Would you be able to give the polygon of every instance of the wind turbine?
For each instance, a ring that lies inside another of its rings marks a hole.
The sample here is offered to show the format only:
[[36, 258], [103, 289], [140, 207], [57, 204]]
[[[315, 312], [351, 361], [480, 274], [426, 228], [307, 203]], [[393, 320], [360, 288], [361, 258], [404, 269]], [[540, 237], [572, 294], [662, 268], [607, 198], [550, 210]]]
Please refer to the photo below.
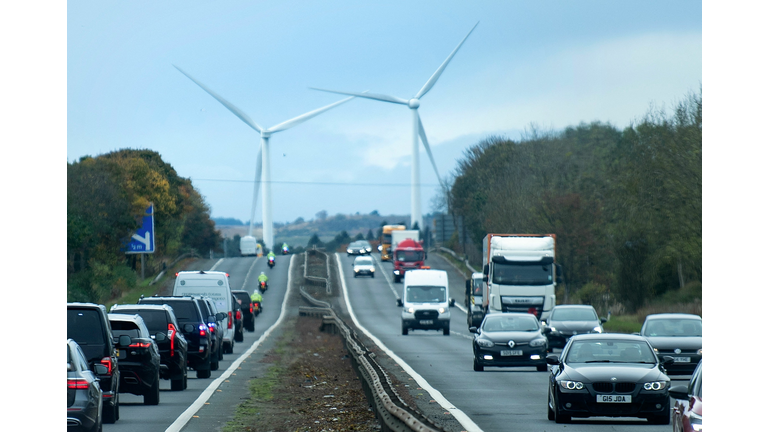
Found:
[[356, 96], [349, 97], [331, 104], [301, 115], [268, 128], [264, 128], [255, 123], [248, 115], [181, 69], [174, 65], [174, 67], [222, 104], [231, 112], [250, 127], [260, 133], [261, 139], [261, 146], [257, 158], [257, 164], [256, 181], [254, 185], [254, 189], [249, 236], [252, 235], [259, 181], [261, 183], [262, 195], [263, 239], [266, 247], [271, 249], [274, 244], [272, 214], [271, 183], [269, 148], [269, 139], [272, 134], [283, 131], [306, 121], [328, 110], [352, 99]]
[[418, 223], [419, 228], [423, 229], [421, 209], [419, 166], [419, 148], [418, 144], [420, 136], [444, 192], [447, 192], [447, 187], [440, 178], [418, 111], [420, 104], [420, 99], [432, 88], [456, 53], [479, 23], [478, 21], [464, 38], [434, 73], [416, 95], [409, 99], [405, 99], [382, 94], [347, 92], [316, 88], [311, 89], [346, 95], [405, 105], [412, 111], [413, 127], [411, 185], [411, 227]]

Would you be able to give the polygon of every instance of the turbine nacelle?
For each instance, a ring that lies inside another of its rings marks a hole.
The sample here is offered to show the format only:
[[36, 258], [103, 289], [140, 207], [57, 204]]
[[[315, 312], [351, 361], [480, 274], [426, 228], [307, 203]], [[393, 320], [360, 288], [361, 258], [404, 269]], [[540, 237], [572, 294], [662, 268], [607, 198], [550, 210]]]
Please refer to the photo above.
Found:
[[408, 105], [410, 109], [415, 109], [419, 108], [420, 104], [420, 103], [419, 99], [415, 98], [413, 98], [408, 101]]

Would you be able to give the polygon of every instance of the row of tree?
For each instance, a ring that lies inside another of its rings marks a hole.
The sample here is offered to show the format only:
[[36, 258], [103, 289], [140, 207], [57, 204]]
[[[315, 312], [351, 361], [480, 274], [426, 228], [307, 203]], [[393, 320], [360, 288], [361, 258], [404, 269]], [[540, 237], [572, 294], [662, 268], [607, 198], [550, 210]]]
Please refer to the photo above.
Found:
[[125, 149], [94, 157], [87, 156], [67, 165], [67, 267], [68, 301], [82, 301], [103, 302], [116, 297], [136, 284], [136, 255], [126, 255], [123, 251], [126, 243], [141, 225], [141, 217], [150, 203], [154, 203], [155, 233], [156, 244], [154, 254], [148, 254], [145, 265], [152, 269], [158, 269], [168, 260], [190, 251], [206, 253], [221, 243], [221, 237], [210, 217], [210, 209], [198, 191], [193, 187], [190, 179], [179, 177], [174, 169], [162, 160], [158, 153], [150, 150], [129, 150]]
[[475, 245], [468, 252], [472, 261], [479, 262], [482, 238], [488, 233], [553, 233], [557, 235], [557, 259], [564, 267], [566, 285], [573, 296], [582, 288], [610, 293], [631, 311], [665, 292], [682, 287], [689, 282], [700, 282], [702, 271], [702, 98], [700, 93], [689, 95], [669, 113], [653, 108], [641, 119], [622, 130], [605, 123], [582, 124], [556, 133], [531, 130], [519, 141], [500, 138], [490, 138], [468, 149], [457, 167], [447, 201], [449, 211], [455, 216], [461, 216]]

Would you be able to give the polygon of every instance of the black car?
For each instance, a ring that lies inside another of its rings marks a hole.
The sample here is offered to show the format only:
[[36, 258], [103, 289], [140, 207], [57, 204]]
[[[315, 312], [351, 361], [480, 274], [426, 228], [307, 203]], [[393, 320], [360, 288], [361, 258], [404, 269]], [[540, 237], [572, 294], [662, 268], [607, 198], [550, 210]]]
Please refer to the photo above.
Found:
[[[160, 354], [160, 378], [171, 381], [171, 391], [179, 391], [186, 389], [187, 385], [187, 366], [188, 344], [183, 335], [182, 329], [176, 318], [172, 308], [166, 305], [156, 305], [146, 304], [142, 305], [132, 304], [123, 304], [121, 305], [113, 305], [110, 311], [111, 313], [134, 314], [140, 315], [150, 333], [150, 337], [154, 338]], [[166, 332], [166, 338], [162, 340], [157, 338], [157, 333]]]
[[107, 374], [107, 367], [99, 363], [95, 365], [96, 373], [91, 371], [84, 354], [78, 344], [73, 339], [67, 339], [67, 430], [77, 431], [100, 432], [102, 428], [102, 393], [97, 374]]
[[550, 348], [560, 348], [564, 347], [568, 339], [574, 335], [580, 334], [599, 333], [603, 332], [602, 324], [608, 321], [604, 318], [599, 318], [593, 306], [589, 305], [557, 305], [552, 308], [549, 318], [545, 321], [550, 330], [547, 334]]
[[561, 423], [569, 422], [572, 417], [589, 417], [594, 416], [647, 418], [651, 424], [670, 424], [669, 378], [664, 372], [664, 367], [674, 361], [670, 356], [660, 361], [645, 338], [637, 335], [605, 333], [572, 336], [560, 355], [554, 354], [547, 355], [547, 363], [552, 365], [548, 388], [548, 419]]
[[106, 367], [106, 373], [97, 373], [102, 391], [102, 414], [104, 423], [115, 423], [119, 418], [119, 389], [120, 373], [118, 367], [117, 348], [127, 348], [131, 343], [129, 337], [121, 337], [116, 348], [113, 338], [107, 312], [105, 306], [91, 303], [67, 303], [67, 337], [76, 341], [84, 353], [90, 369], [96, 371], [95, 366], [100, 364]]
[[222, 313], [217, 312], [213, 300], [208, 297], [195, 297], [196, 300], [204, 317], [206, 317], [208, 328], [212, 336], [211, 361], [211, 370], [218, 370], [219, 366], [219, 361], [223, 359], [223, 338], [224, 332], [222, 320], [226, 316]]
[[673, 375], [691, 375], [702, 358], [702, 319], [699, 315], [675, 313], [666, 313], [664, 314], [652, 314], [647, 316], [640, 333], [642, 336], [646, 337], [659, 356], [669, 355], [676, 361], [667, 367], [667, 373]]
[[234, 338], [235, 342], [243, 342], [244, 338], [244, 323], [243, 314], [241, 310], [240, 304], [238, 303], [237, 298], [233, 293], [232, 295], [232, 305], [233, 309], [232, 314], [235, 319], [234, 325], [235, 331]]
[[250, 332], [255, 332], [255, 318], [256, 314], [254, 309], [254, 305], [248, 292], [244, 290], [231, 290], [232, 294], [237, 298], [243, 318], [243, 325], [246, 330]]
[[197, 378], [209, 378], [211, 374], [211, 348], [213, 343], [211, 334], [208, 328], [207, 322], [200, 309], [196, 300], [190, 296], [153, 296], [139, 298], [139, 304], [155, 304], [159, 305], [166, 304], [172, 308], [177, 320], [183, 327], [184, 336], [188, 343], [187, 358], [187, 365], [191, 368], [195, 369]]
[[486, 366], [504, 367], [521, 366], [535, 366], [538, 371], [547, 371], [546, 356], [548, 347], [546, 338], [543, 333], [544, 329], [540, 324], [535, 315], [524, 313], [510, 313], [487, 314], [479, 328], [473, 326], [469, 328], [470, 333], [475, 333], [473, 343], [474, 365], [474, 371], [483, 371]]
[[369, 254], [373, 251], [370, 245], [371, 244], [364, 240], [359, 240], [353, 242], [349, 244], [347, 248], [347, 252], [348, 256], [355, 255], [364, 255]]
[[[131, 344], [126, 348], [118, 348], [118, 368], [120, 372], [120, 392], [143, 396], [145, 405], [159, 405], [160, 393], [160, 354], [155, 340], [150, 337], [149, 331], [140, 316], [135, 314], [131, 315], [114, 313], [109, 313], [109, 318], [113, 337], [118, 338], [125, 335], [131, 337]], [[166, 336], [165, 332], [158, 332], [154, 338], [164, 340]]]

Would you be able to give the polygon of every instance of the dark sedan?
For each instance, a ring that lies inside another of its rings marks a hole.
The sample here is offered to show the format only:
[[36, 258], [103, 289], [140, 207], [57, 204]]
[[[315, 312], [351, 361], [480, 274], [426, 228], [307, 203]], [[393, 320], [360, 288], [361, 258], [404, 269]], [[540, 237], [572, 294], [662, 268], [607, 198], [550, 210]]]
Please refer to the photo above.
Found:
[[673, 432], [702, 432], [703, 399], [702, 394], [702, 360], [698, 365], [692, 376], [688, 386], [683, 385], [673, 386], [670, 390], [670, 397], [676, 399], [672, 414]]
[[651, 424], [670, 424], [669, 378], [662, 367], [675, 361], [669, 356], [660, 361], [646, 339], [639, 335], [613, 334], [600, 334], [576, 335], [569, 340], [559, 357], [556, 353], [547, 356], [547, 363], [553, 365], [549, 379], [548, 402], [548, 419], [561, 423], [569, 422], [572, 417], [590, 417], [594, 416], [647, 418]]
[[355, 241], [349, 244], [347, 248], [347, 252], [348, 256], [355, 255], [363, 255], [370, 254], [372, 250], [371, 245], [367, 241], [363, 240], [358, 240], [360, 241]]
[[666, 355], [674, 358], [675, 362], [667, 368], [667, 373], [674, 375], [689, 375], [694, 371], [702, 356], [702, 319], [699, 315], [672, 313], [648, 315], [641, 330], [641, 335], [646, 337], [660, 357]]
[[476, 334], [473, 341], [474, 365], [474, 371], [483, 371], [486, 366], [504, 367], [527, 366], [535, 366], [538, 371], [547, 371], [546, 356], [548, 347], [547, 340], [543, 333], [548, 330], [543, 329], [535, 316], [527, 313], [510, 313], [488, 314], [482, 322], [480, 328], [470, 327], [469, 331]]
[[67, 358], [67, 430], [74, 431], [102, 431], [102, 392], [97, 374], [107, 375], [107, 367], [101, 364], [94, 364], [95, 373], [90, 370], [86, 358], [78, 344], [72, 339], [67, 339]]
[[547, 336], [550, 348], [563, 348], [571, 336], [579, 334], [598, 333], [603, 333], [602, 324], [606, 322], [606, 318], [599, 318], [593, 306], [589, 305], [558, 305], [553, 308], [549, 317], [546, 321], [546, 325], [551, 329]]
[[[113, 337], [118, 338], [125, 335], [131, 337], [131, 344], [126, 348], [118, 348], [118, 368], [120, 372], [120, 392], [143, 396], [145, 405], [159, 405], [160, 393], [160, 354], [156, 342], [151, 336], [141, 316], [134, 314], [109, 313], [109, 318]], [[166, 337], [164, 332], [158, 332], [154, 337], [164, 341]]]

